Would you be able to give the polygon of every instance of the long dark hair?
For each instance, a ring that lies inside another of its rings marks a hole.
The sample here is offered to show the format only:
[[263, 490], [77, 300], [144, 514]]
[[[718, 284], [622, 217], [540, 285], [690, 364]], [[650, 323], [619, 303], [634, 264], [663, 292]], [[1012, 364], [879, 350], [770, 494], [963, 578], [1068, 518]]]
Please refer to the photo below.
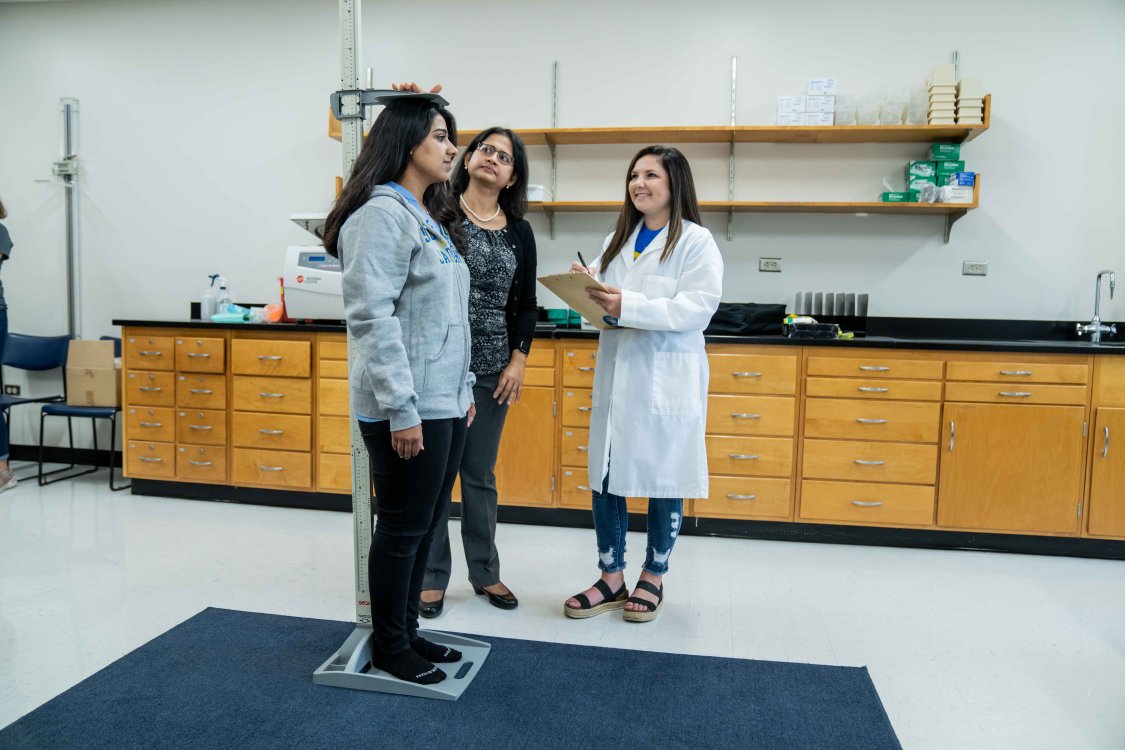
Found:
[[[472, 140], [455, 166], [450, 182], [453, 193], [457, 196], [463, 195], [471, 179], [465, 165], [479, 146], [488, 137], [495, 134], [503, 135], [511, 141], [513, 152], [513, 174], [515, 181], [510, 188], [506, 188], [501, 191], [498, 201], [501, 208], [509, 219], [517, 221], [523, 218], [527, 211], [527, 184], [529, 177], [529, 169], [525, 146], [519, 136], [509, 129], [495, 126], [482, 131]], [[463, 216], [459, 204], [456, 209]]]
[[6, 209], [3, 204], [1, 200], [0, 202], [0, 219], [3, 219], [7, 217], [7, 213]]
[[[409, 164], [412, 150], [429, 136], [435, 117], [441, 116], [445, 120], [450, 141], [456, 146], [456, 124], [453, 115], [446, 109], [432, 102], [423, 100], [399, 99], [388, 104], [376, 119], [341, 193], [335, 202], [325, 222], [323, 244], [329, 254], [339, 258], [339, 233], [346, 220], [367, 201], [376, 186], [399, 179]], [[456, 226], [458, 214], [447, 183], [443, 181], [429, 186], [423, 196], [423, 202], [432, 217], [450, 230], [455, 246], [464, 247], [463, 237]]]
[[641, 149], [633, 158], [626, 172], [626, 196], [613, 236], [602, 257], [600, 272], [605, 272], [624, 246], [643, 215], [635, 206], [629, 194], [629, 178], [638, 160], [646, 155], [655, 155], [661, 158], [662, 165], [668, 176], [670, 193], [670, 213], [667, 241], [660, 260], [664, 262], [670, 257], [682, 233], [682, 221], [686, 219], [697, 224], [702, 224], [693, 178], [687, 159], [677, 148], [660, 145], [653, 145]]

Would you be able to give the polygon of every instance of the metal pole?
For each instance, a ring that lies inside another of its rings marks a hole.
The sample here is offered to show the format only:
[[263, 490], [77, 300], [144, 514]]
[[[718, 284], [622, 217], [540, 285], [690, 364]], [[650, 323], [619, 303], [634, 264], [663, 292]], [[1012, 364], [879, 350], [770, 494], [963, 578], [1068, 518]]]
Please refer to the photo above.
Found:
[[67, 331], [73, 337], [81, 337], [81, 267], [79, 255], [79, 176], [76, 163], [78, 155], [78, 100], [74, 98], [61, 98], [60, 105], [62, 124], [61, 165], [66, 165], [61, 174], [64, 185], [66, 208], [66, 268], [67, 296]]

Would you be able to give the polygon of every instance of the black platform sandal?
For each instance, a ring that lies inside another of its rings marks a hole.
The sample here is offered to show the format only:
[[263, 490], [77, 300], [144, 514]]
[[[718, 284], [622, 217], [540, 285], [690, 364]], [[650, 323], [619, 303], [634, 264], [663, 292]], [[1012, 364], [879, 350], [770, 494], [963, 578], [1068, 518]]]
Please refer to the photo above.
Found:
[[581, 605], [577, 608], [569, 607], [564, 603], [563, 607], [566, 617], [574, 619], [584, 619], [596, 616], [608, 611], [622, 609], [628, 597], [628, 591], [623, 582], [619, 590], [614, 593], [603, 580], [599, 579], [593, 587], [603, 595], [603, 601], [596, 605], [591, 605], [588, 598], [582, 593], [576, 595], [572, 598], [576, 599]]
[[659, 588], [646, 580], [639, 580], [634, 590], [641, 589], [658, 596], [656, 603], [637, 597], [629, 597], [628, 602], [645, 607], [645, 610], [625, 610], [623, 615], [626, 622], [647, 622], [656, 618], [663, 601], [663, 587], [662, 582]]

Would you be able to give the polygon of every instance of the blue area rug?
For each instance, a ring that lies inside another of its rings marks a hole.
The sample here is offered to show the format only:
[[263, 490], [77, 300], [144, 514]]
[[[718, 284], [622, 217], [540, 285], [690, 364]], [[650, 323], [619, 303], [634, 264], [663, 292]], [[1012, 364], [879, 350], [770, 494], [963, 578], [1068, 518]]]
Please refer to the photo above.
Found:
[[243, 748], [535, 748], [708, 748], [864, 748], [901, 748], [866, 669], [680, 655], [485, 637], [494, 647], [479, 676], [457, 703], [314, 686], [310, 675], [349, 636], [353, 624], [209, 608], [119, 660], [0, 731], [0, 748], [120, 748], [124, 747]]

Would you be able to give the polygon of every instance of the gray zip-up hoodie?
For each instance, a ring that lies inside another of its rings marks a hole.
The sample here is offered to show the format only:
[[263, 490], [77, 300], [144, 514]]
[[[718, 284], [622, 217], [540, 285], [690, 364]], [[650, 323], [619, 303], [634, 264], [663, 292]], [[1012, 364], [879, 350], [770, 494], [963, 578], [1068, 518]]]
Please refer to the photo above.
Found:
[[353, 415], [389, 420], [391, 431], [406, 429], [428, 419], [464, 417], [472, 401], [473, 374], [469, 372], [470, 340], [468, 317], [469, 270], [450, 240], [434, 234], [424, 216], [391, 187], [377, 186], [370, 199], [347, 219], [340, 231], [339, 245], [343, 267], [343, 293], [347, 326], [356, 343], [357, 355], [350, 366], [349, 379]]

